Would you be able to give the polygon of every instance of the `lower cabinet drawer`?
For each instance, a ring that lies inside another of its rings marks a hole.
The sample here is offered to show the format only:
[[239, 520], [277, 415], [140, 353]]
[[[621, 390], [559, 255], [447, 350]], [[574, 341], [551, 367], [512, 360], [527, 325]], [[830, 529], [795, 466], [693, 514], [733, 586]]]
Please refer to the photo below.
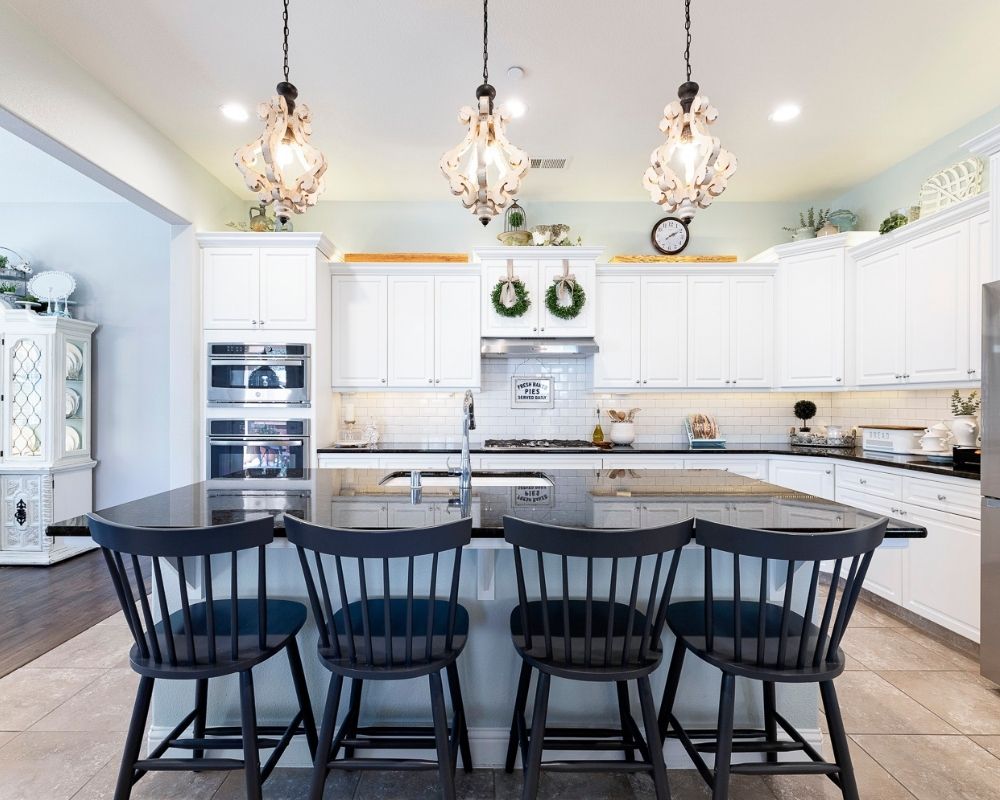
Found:
[[902, 481], [901, 476], [839, 465], [836, 468], [836, 485], [838, 496], [842, 488], [874, 496], [896, 500], [900, 498], [902, 489]]
[[740, 475], [761, 480], [767, 480], [768, 472], [767, 461], [759, 459], [720, 458], [720, 457], [705, 456], [694, 458], [687, 458], [684, 462], [684, 469], [704, 469], [728, 471]]
[[673, 469], [682, 469], [686, 466], [684, 459], [680, 457], [649, 454], [613, 454], [604, 456], [602, 460], [604, 469], [652, 469], [656, 470]]
[[977, 482], [970, 481], [968, 486], [907, 476], [902, 479], [902, 501], [936, 510], [979, 519], [981, 506], [980, 487]]

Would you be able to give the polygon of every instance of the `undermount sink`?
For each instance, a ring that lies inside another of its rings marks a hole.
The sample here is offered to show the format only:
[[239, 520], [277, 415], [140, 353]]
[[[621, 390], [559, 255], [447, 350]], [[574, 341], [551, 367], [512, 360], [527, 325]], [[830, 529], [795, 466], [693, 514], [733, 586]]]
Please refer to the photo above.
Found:
[[[472, 472], [472, 487], [553, 487], [552, 480], [540, 472], [524, 473]], [[421, 487], [426, 488], [439, 487], [458, 488], [459, 475], [442, 472], [421, 472]], [[411, 484], [411, 472], [393, 472], [380, 481], [380, 486], [409, 488]]]

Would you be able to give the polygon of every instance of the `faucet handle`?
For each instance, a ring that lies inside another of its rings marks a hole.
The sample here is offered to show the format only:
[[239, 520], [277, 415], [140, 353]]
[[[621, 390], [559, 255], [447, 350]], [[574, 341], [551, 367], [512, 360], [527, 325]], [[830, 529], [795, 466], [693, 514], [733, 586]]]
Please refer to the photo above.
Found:
[[446, 457], [446, 473], [450, 475], [456, 475], [460, 473], [460, 469], [451, 466], [451, 461], [452, 455], [448, 454]]

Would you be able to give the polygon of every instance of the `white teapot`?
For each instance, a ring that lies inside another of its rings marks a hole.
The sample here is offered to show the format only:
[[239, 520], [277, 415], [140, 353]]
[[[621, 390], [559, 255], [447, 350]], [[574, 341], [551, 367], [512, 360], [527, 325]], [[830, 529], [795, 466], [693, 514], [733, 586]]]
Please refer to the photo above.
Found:
[[939, 423], [930, 428], [926, 429], [923, 436], [919, 439], [922, 450], [932, 452], [939, 452], [946, 451], [950, 445], [952, 435], [948, 427]]

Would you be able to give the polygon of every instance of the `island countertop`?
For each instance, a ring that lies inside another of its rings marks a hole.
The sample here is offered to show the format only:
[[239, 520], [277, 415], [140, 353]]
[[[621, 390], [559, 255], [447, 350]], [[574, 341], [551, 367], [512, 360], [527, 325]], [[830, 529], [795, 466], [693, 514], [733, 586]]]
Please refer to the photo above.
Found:
[[[276, 535], [284, 536], [283, 514], [287, 512], [326, 526], [366, 529], [417, 528], [471, 515], [474, 522], [474, 547], [501, 546], [504, 515], [562, 526], [604, 528], [648, 527], [694, 517], [745, 526], [791, 532], [812, 533], [861, 527], [877, 520], [876, 514], [720, 470], [545, 470], [541, 472], [475, 473], [468, 505], [462, 509], [456, 488], [429, 485], [439, 473], [423, 472], [424, 486], [419, 493], [410, 492], [408, 472], [350, 468], [311, 470], [306, 480], [283, 481], [239, 480], [201, 482], [98, 511], [101, 516], [118, 523], [147, 527], [206, 527], [267, 514], [275, 516]], [[49, 536], [89, 536], [85, 516], [49, 524]], [[925, 527], [892, 518], [886, 538], [925, 538]], [[477, 484], [476, 477], [489, 475], [510, 485]], [[386, 486], [386, 477], [395, 475], [397, 486]]]

